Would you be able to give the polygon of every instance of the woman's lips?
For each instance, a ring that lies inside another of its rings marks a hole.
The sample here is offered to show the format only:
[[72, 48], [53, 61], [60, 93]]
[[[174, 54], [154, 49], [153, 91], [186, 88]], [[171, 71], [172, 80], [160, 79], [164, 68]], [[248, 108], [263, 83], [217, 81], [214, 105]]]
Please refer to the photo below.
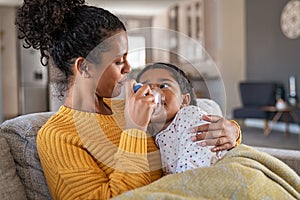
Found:
[[117, 83], [120, 85], [123, 86], [125, 84], [126, 80], [126, 79], [127, 78], [123, 79]]

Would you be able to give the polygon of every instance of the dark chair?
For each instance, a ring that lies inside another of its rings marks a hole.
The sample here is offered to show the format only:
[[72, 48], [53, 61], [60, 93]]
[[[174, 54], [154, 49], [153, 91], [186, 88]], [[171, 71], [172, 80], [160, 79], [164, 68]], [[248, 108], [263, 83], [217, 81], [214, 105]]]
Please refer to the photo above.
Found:
[[233, 116], [235, 119], [242, 120], [249, 118], [260, 119], [265, 119], [265, 131], [268, 127], [268, 120], [272, 119], [274, 113], [267, 112], [260, 109], [260, 107], [265, 106], [275, 106], [276, 102], [276, 91], [278, 87], [282, 87], [282, 84], [277, 83], [273, 82], [240, 82], [239, 86], [240, 92], [240, 96], [242, 103], [242, 107], [236, 108], [233, 111]]

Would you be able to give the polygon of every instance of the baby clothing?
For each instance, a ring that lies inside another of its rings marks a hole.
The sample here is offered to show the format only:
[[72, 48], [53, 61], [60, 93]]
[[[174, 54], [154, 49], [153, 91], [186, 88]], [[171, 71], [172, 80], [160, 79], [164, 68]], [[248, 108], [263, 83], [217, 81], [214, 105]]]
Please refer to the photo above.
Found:
[[206, 167], [211, 165], [215, 163], [220, 157], [224, 155], [224, 152], [218, 152], [217, 154], [210, 151], [211, 147], [201, 147], [197, 142], [193, 142], [191, 139], [192, 134], [190, 129], [198, 126], [209, 123], [209, 122], [202, 120], [202, 116], [206, 114], [199, 107], [195, 106], [188, 106], [184, 107], [178, 112], [173, 120], [166, 129], [156, 134], [155, 141], [158, 146], [160, 150], [163, 170], [165, 174], [169, 174], [183, 172], [183, 171], [193, 169], [197, 167]]

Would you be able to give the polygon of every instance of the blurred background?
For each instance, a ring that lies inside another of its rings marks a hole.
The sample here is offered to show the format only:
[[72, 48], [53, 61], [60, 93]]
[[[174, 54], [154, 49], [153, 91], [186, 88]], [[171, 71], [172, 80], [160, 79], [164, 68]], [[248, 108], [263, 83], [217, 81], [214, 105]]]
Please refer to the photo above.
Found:
[[[138, 70], [138, 66], [155, 61], [168, 61], [184, 67], [188, 65], [197, 66], [201, 72], [199, 76], [192, 71], [187, 72], [193, 83], [198, 97], [212, 98], [220, 104], [226, 117], [232, 117], [232, 110], [242, 104], [239, 91], [239, 82], [244, 81], [272, 81], [281, 82], [288, 89], [288, 79], [292, 74], [297, 78], [300, 74], [300, 38], [289, 39], [282, 33], [280, 22], [282, 11], [288, 0], [154, 0], [150, 1], [144, 0], [89, 0], [87, 4], [103, 7], [120, 17], [125, 23], [129, 33], [129, 48], [152, 46], [157, 43], [167, 43], [171, 49], [184, 55], [184, 59], [176, 54], [164, 51], [152, 51], [146, 48], [136, 51], [132, 59], [133, 70]], [[21, 5], [22, 1], [18, 0], [0, 0], [0, 121], [6, 120], [19, 115], [27, 113], [56, 110], [60, 102], [53, 96], [50, 82], [51, 72], [40, 65], [39, 51], [22, 48], [22, 41], [17, 40], [17, 31], [14, 23], [17, 8]], [[181, 40], [179, 35], [167, 36], [161, 35], [159, 31], [143, 31], [145, 27], [154, 27], [158, 30], [173, 30], [192, 40]], [[188, 41], [202, 45], [208, 53], [210, 58], [200, 49], [191, 49]], [[299, 86], [296, 90], [299, 94]], [[224, 84], [224, 88], [220, 87]]]

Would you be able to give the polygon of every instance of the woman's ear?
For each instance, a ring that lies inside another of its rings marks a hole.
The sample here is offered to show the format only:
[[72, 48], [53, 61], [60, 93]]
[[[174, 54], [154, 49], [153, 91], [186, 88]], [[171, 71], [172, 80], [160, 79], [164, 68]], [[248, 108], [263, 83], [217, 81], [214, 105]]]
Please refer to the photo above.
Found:
[[181, 107], [184, 107], [190, 104], [191, 100], [191, 97], [189, 93], [184, 94], [182, 96], [183, 98]]
[[77, 72], [85, 78], [90, 78], [90, 74], [88, 72], [88, 66], [86, 60], [82, 57], [78, 57], [75, 62], [75, 66], [76, 72]]

